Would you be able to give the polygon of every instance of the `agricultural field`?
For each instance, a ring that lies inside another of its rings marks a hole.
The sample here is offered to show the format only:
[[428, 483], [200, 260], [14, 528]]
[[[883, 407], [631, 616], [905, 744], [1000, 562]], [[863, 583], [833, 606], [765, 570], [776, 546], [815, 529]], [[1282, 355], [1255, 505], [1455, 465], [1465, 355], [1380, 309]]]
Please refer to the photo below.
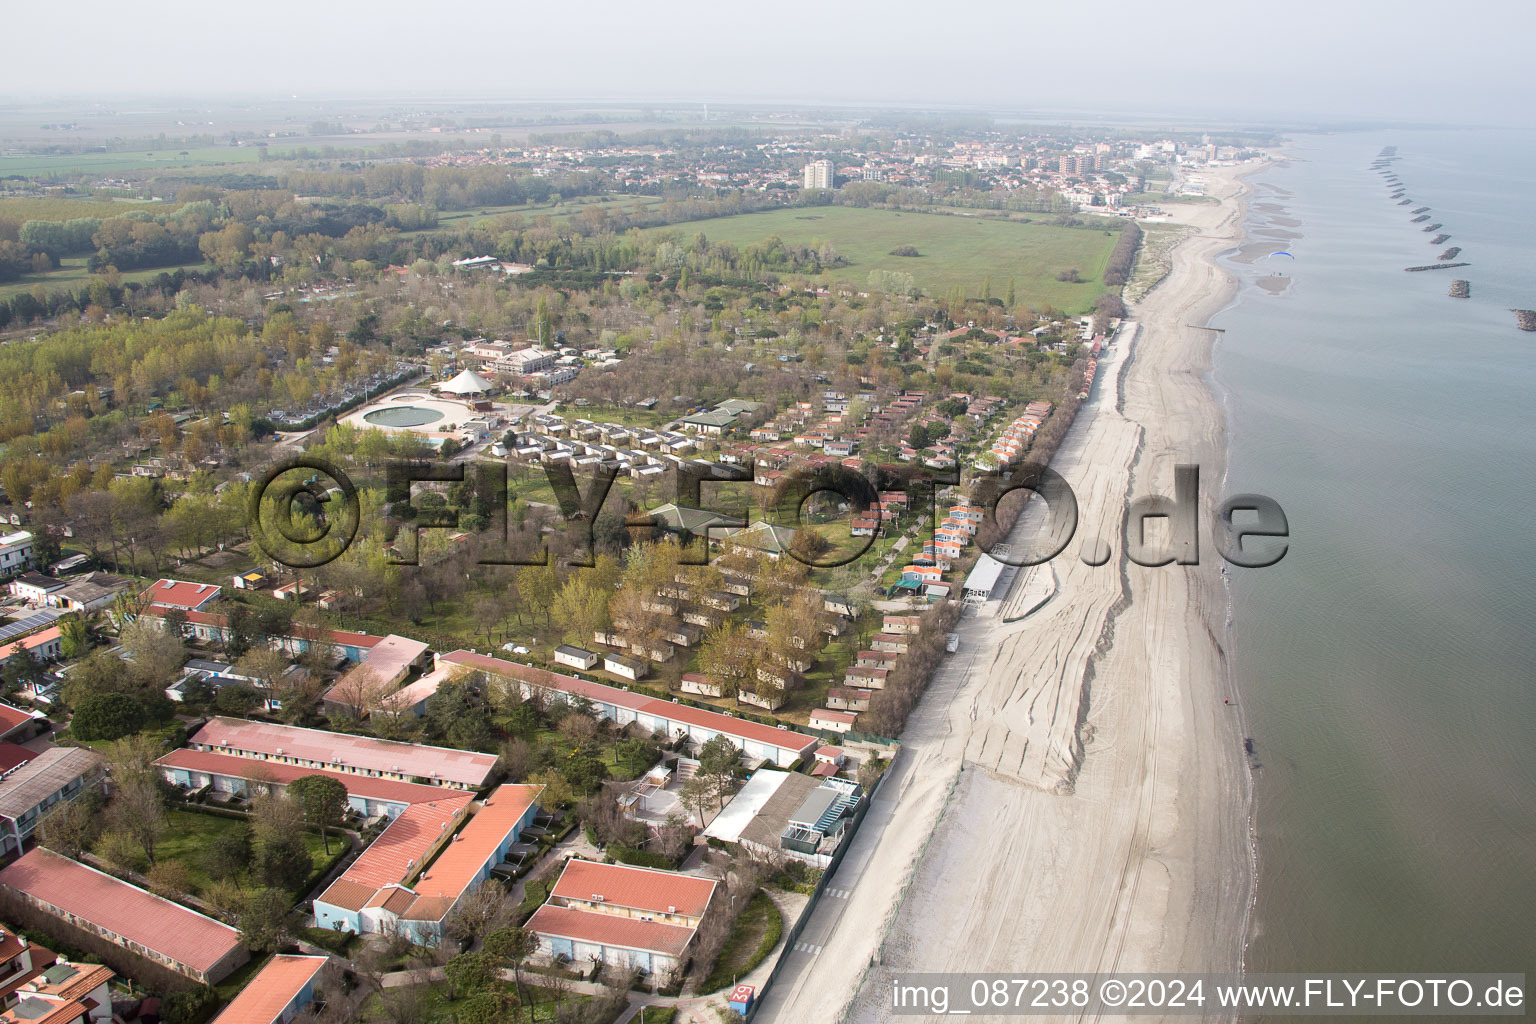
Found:
[[[787, 208], [704, 220], [658, 230], [690, 239], [700, 231], [712, 242], [730, 242], [741, 247], [776, 235], [787, 244], [814, 245], [829, 241], [850, 265], [827, 272], [822, 277], [864, 286], [873, 270], [910, 273], [916, 286], [929, 295], [944, 295], [957, 287], [978, 298], [989, 277], [992, 297], [1005, 297], [1010, 279], [1014, 282], [1017, 303], [1034, 307], [1052, 306], [1073, 313], [1086, 311], [1102, 291], [1101, 276], [1117, 236], [1097, 230], [976, 217], [848, 207]], [[1057, 273], [1075, 267], [1081, 282], [1057, 281]], [[917, 247], [918, 257], [892, 256], [891, 251], [905, 245]]]
[[[26, 292], [40, 284], [49, 291], [73, 289], [89, 283], [93, 276], [87, 267], [88, 257], [62, 257], [59, 267], [45, 273], [24, 275], [16, 280], [0, 284], [0, 301], [6, 300], [15, 295]], [[182, 266], [171, 266], [120, 272], [117, 278], [124, 283], [150, 281], [162, 273], [173, 273], [178, 269], [202, 271], [211, 269], [211, 264], [202, 263]]]
[[620, 196], [586, 196], [550, 202], [502, 206], [491, 206], [467, 210], [439, 212], [437, 227], [402, 233], [402, 237], [414, 237], [445, 230], [464, 230], [505, 215], [518, 214], [530, 225], [542, 217], [549, 217], [553, 225], [559, 226], [589, 207], [601, 207], [616, 213], [633, 213], [661, 203], [658, 197], [624, 195]]
[[[80, 173], [110, 173], [154, 169], [236, 164], [254, 164], [259, 159], [259, 151], [255, 146], [239, 147], [226, 146], [188, 149], [135, 152], [92, 152], [73, 154], [26, 154], [0, 157], [0, 178], [15, 176], [42, 177]], [[274, 158], [281, 156], [274, 150]]]
[[18, 226], [30, 220], [59, 221], [88, 217], [105, 218], [120, 216], [138, 210], [147, 210], [157, 215], [176, 209], [180, 203], [129, 199], [63, 198], [41, 198], [9, 197], [0, 199], [0, 224], [13, 224]]

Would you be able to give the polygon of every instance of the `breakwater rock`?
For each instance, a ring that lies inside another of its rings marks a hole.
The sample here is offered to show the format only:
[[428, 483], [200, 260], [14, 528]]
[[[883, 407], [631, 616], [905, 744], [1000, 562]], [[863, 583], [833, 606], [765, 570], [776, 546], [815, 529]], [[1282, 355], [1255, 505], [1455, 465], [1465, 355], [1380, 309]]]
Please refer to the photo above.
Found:
[[1515, 314], [1517, 325], [1521, 331], [1536, 331], [1536, 310], [1522, 309], [1512, 309], [1511, 311]]
[[1426, 214], [1422, 214], [1418, 216], [1411, 219], [1410, 223], [1419, 223], [1429, 219], [1429, 216]]
[[1412, 211], [1413, 213], [1418, 214], [1424, 214], [1428, 212], [1431, 208], [1427, 206], [1421, 206]]
[[1439, 254], [1438, 259], [1442, 261], [1454, 260], [1462, 250], [1458, 245], [1447, 249]]
[[1469, 281], [1462, 279], [1452, 280], [1449, 292], [1450, 297], [1457, 298], [1468, 298], [1470, 295], [1470, 285]]
[[1449, 234], [1441, 234], [1430, 240], [1430, 245], [1438, 245], [1442, 244], [1451, 237]]
[[1439, 263], [1428, 265], [1413, 266], [1405, 268], [1405, 272], [1418, 272], [1443, 269], [1448, 269], [1472, 265], [1468, 262], [1449, 262], [1447, 263]]
[[1435, 231], [1439, 230], [1443, 225], [1439, 223], [1427, 225], [1422, 229], [1426, 232]]

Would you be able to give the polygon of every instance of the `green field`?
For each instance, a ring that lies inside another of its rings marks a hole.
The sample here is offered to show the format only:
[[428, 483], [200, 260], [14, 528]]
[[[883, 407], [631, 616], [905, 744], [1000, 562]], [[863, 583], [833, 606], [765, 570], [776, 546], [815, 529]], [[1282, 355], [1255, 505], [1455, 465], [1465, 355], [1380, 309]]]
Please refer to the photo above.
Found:
[[[0, 284], [0, 301], [30, 290], [40, 283], [47, 291], [72, 290], [89, 282], [93, 276], [87, 268], [88, 257], [77, 257], [67, 257], [60, 260], [60, 266], [54, 270], [43, 274], [29, 274], [10, 282]], [[150, 281], [162, 273], [174, 273], [177, 269], [196, 270], [211, 270], [211, 264], [189, 264], [181, 268], [174, 266], [120, 272], [119, 278], [122, 283]]]
[[402, 237], [415, 237], [441, 230], [463, 230], [504, 215], [518, 214], [531, 226], [538, 218], [548, 216], [554, 225], [560, 225], [590, 206], [605, 207], [613, 213], [631, 213], [659, 204], [664, 201], [657, 197], [624, 195], [620, 196], [584, 196], [552, 202], [502, 206], [489, 206], [476, 209], [440, 212], [437, 227], [402, 233]]
[[[11, 176], [33, 177], [60, 174], [136, 171], [152, 168], [180, 168], [257, 163], [260, 154], [257, 145], [247, 145], [242, 147], [232, 146], [123, 152], [91, 152], [76, 154], [29, 154], [0, 157], [0, 178]], [[271, 160], [282, 160], [302, 143], [292, 142], [286, 148], [270, 147]]]
[[[712, 242], [729, 242], [742, 246], [776, 235], [786, 243], [812, 245], [830, 241], [851, 265], [828, 272], [824, 278], [865, 286], [872, 270], [907, 272], [923, 292], [940, 297], [958, 286], [970, 297], [981, 297], [984, 281], [990, 276], [992, 297], [1005, 298], [1010, 278], [1014, 281], [1017, 303], [1037, 307], [1049, 304], [1070, 312], [1084, 312], [1104, 289], [1099, 281], [1116, 237], [1098, 230], [972, 217], [848, 207], [818, 207], [785, 209], [696, 221], [659, 230], [690, 239], [700, 231]], [[1068, 268], [1078, 269], [1082, 283], [1056, 281], [1057, 273]], [[891, 249], [912, 244], [922, 255], [918, 257], [890, 256]]]

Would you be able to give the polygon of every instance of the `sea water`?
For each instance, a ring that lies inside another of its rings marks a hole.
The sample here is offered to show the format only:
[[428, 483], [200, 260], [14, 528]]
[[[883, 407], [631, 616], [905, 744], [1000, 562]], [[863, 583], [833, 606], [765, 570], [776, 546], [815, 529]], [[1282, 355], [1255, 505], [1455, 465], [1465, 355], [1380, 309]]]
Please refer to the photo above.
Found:
[[[1288, 163], [1254, 174], [1248, 245], [1223, 261], [1243, 281], [1234, 303], [1216, 318], [1215, 388], [1228, 407], [1230, 456], [1226, 493], [1256, 491], [1276, 498], [1290, 518], [1291, 550], [1274, 568], [1231, 570], [1233, 672], [1254, 749], [1257, 895], [1246, 965], [1249, 971], [1536, 970], [1536, 439], [1536, 334], [1517, 331], [1510, 307], [1536, 308], [1536, 133], [1407, 130], [1294, 136]], [[1372, 163], [1389, 144], [1410, 205], [1399, 205]], [[1469, 267], [1409, 274], [1454, 244]], [[1453, 277], [1471, 281], [1471, 299], [1447, 297]], [[1435, 246], [1422, 228], [1437, 221], [1452, 238]], [[1410, 223], [1418, 206], [1431, 207], [1428, 221]]]

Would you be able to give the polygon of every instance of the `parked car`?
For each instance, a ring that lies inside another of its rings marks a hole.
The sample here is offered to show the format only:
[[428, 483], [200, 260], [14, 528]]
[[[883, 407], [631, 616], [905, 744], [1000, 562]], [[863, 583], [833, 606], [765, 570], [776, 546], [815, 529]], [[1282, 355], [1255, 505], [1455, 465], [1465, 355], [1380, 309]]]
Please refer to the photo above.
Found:
[[508, 652], [521, 655], [526, 655], [530, 653], [530, 649], [523, 645], [511, 642], [502, 645], [502, 650]]
[[958, 633], [951, 632], [947, 634], [946, 641], [946, 651], [950, 653], [956, 652], [960, 645], [960, 637]]

